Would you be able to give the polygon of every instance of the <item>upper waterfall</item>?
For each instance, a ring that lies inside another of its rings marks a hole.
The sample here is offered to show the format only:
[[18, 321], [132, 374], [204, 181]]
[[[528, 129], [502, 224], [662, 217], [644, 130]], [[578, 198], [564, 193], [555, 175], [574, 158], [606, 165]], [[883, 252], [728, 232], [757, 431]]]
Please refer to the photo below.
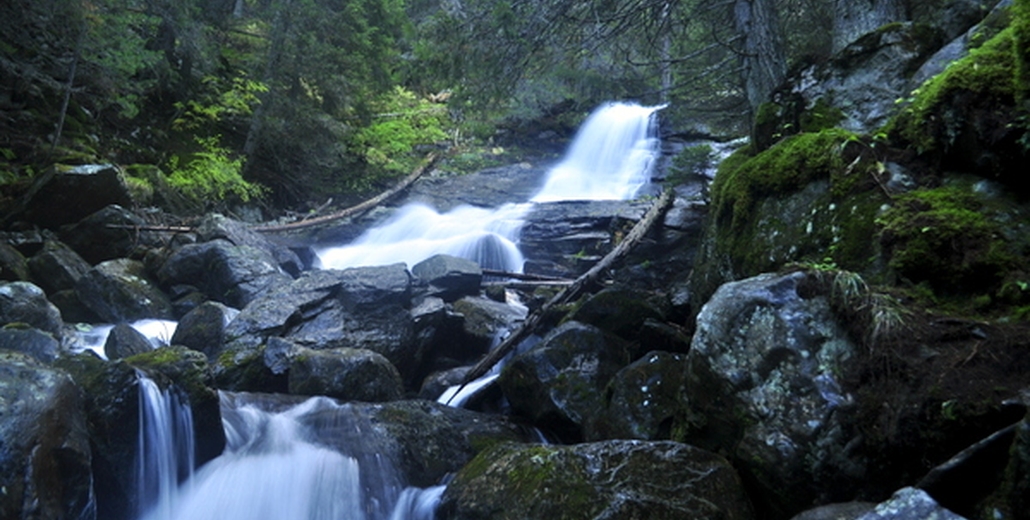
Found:
[[568, 200], [625, 200], [633, 197], [640, 188], [648, 182], [659, 150], [659, 142], [654, 114], [666, 105], [648, 107], [630, 103], [608, 103], [595, 110], [581, 126], [563, 160], [548, 173], [544, 186], [531, 200], [537, 202]]

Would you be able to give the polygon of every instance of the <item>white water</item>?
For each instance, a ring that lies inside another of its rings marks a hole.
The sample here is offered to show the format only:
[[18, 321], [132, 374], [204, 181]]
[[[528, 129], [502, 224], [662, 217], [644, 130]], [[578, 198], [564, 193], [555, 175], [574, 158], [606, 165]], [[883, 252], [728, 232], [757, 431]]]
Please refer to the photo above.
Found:
[[[91, 350], [103, 359], [107, 359], [105, 348], [106, 341], [114, 325], [108, 324], [93, 325], [89, 324], [77, 324], [73, 332], [72, 347], [74, 351], [79, 352]], [[154, 348], [169, 345], [176, 329], [177, 321], [154, 319], [144, 319], [128, 324], [148, 338]]]
[[[401, 208], [384, 223], [367, 231], [351, 244], [321, 248], [316, 251], [323, 268], [342, 268], [405, 262], [409, 267], [435, 254], [448, 254], [473, 260], [486, 268], [522, 273], [524, 259], [516, 244], [524, 215], [531, 207], [526, 204], [508, 204], [496, 209], [461, 206], [443, 214], [422, 203], [412, 203]], [[647, 107], [629, 103], [609, 103], [598, 108], [582, 125], [563, 161], [548, 172], [543, 188], [532, 198], [533, 202], [568, 200], [623, 200], [631, 198], [649, 181], [659, 149], [654, 113], [665, 106]]]
[[[144, 520], [431, 520], [444, 486], [423, 489], [403, 486], [388, 455], [375, 451], [374, 426], [360, 418], [349, 408], [326, 398], [315, 397], [285, 409], [274, 403], [264, 403], [259, 395], [222, 394], [222, 412], [227, 441], [226, 451], [196, 472], [193, 478], [171, 493], [167, 507], [152, 511]], [[330, 441], [338, 443], [342, 439], [353, 444], [349, 455], [322, 444]]]
[[172, 388], [162, 389], [152, 380], [141, 373], [137, 373], [139, 384], [139, 426], [136, 475], [137, 479], [137, 512], [150, 518], [157, 519], [169, 518], [170, 512], [174, 509], [179, 482], [189, 480], [193, 473], [194, 463], [194, 437], [192, 412], [188, 404], [181, 401], [178, 393]]
[[542, 189], [531, 200], [535, 202], [570, 200], [625, 200], [633, 197], [642, 186], [649, 182], [659, 150], [659, 142], [654, 114], [666, 106], [648, 107], [626, 103], [608, 103], [592, 113], [582, 125], [561, 163], [551, 170]]

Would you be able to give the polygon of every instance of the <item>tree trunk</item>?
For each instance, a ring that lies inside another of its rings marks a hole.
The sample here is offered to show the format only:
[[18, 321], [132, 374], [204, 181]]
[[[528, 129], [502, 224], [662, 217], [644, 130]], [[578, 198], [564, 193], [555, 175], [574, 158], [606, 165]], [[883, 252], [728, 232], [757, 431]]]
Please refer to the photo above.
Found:
[[905, 6], [903, 0], [835, 0], [834, 7], [832, 45], [832, 52], [835, 54], [860, 37], [886, 24], [906, 20]]
[[787, 69], [784, 42], [774, 0], [738, 0], [734, 5], [734, 19], [735, 29], [743, 40], [742, 57], [742, 70], [745, 92], [752, 114], [755, 114], [759, 105], [767, 101], [772, 91], [785, 80]]

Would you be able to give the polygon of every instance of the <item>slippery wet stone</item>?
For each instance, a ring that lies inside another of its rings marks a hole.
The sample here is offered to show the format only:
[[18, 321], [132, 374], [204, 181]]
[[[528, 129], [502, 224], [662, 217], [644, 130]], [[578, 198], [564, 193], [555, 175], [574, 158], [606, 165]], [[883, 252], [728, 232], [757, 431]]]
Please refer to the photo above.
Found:
[[6, 283], [0, 281], [0, 323], [6, 324], [16, 322], [23, 323], [55, 335], [59, 335], [63, 324], [60, 311], [48, 301], [44, 292], [37, 286], [28, 282], [19, 281]]
[[129, 259], [118, 259], [102, 262], [83, 275], [76, 284], [76, 293], [81, 301], [93, 312], [106, 322], [117, 323], [136, 321], [142, 319], [172, 319], [171, 303], [168, 298], [147, 275], [141, 262]]

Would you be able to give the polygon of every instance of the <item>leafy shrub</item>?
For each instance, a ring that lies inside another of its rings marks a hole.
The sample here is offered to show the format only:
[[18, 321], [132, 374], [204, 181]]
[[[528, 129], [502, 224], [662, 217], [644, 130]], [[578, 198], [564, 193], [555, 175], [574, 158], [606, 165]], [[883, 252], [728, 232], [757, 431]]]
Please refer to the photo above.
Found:
[[195, 141], [202, 149], [191, 155], [185, 161], [174, 155], [169, 162], [170, 175], [168, 179], [169, 184], [188, 198], [196, 202], [202, 207], [208, 207], [213, 202], [223, 201], [231, 195], [245, 202], [255, 197], [260, 197], [266, 190], [263, 186], [246, 181], [241, 175], [242, 159], [232, 157], [229, 150], [219, 145], [219, 136], [204, 138], [196, 137]]
[[417, 159], [411, 155], [417, 146], [434, 144], [448, 139], [448, 130], [452, 127], [445, 105], [430, 102], [400, 87], [396, 87], [393, 91], [381, 97], [372, 104], [375, 112], [370, 124], [356, 131], [351, 144], [371, 168], [371, 175], [406, 172], [412, 168]]

